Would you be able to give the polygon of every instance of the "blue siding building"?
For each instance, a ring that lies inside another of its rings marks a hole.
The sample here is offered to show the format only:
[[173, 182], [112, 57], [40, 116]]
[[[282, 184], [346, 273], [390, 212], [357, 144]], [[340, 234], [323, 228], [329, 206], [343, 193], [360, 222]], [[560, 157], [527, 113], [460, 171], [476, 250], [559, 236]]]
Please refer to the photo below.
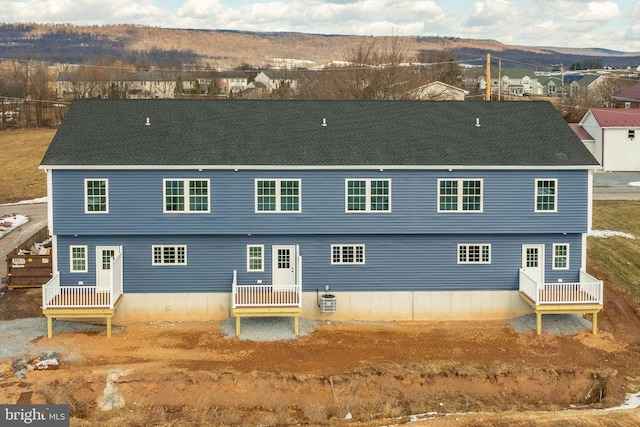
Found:
[[[310, 101], [78, 100], [73, 103], [40, 166], [48, 173], [50, 230], [54, 238], [54, 277], [43, 303], [45, 307], [65, 292], [92, 294], [114, 293], [121, 303], [116, 320], [207, 320], [228, 318], [237, 304], [236, 285], [255, 286], [250, 294], [297, 289], [298, 295], [284, 305], [295, 304], [305, 317], [374, 320], [405, 320], [503, 318], [527, 312], [551, 285], [566, 284], [585, 293], [584, 282], [598, 282], [585, 272], [586, 234], [590, 228], [592, 172], [599, 164], [548, 102], [538, 102]], [[318, 299], [329, 290], [336, 300], [332, 311], [323, 310]]]

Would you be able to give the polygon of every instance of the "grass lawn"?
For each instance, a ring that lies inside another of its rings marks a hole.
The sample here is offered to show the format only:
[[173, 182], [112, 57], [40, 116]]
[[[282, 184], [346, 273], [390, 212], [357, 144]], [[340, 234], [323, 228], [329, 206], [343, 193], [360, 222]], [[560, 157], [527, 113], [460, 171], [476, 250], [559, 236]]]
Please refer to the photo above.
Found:
[[640, 201], [594, 201], [593, 208], [593, 230], [609, 230], [632, 234], [635, 238], [616, 236], [606, 238], [594, 237], [588, 237], [587, 249], [588, 257], [588, 270], [595, 276], [621, 289], [632, 298], [634, 307], [640, 307]]
[[11, 129], [0, 131], [0, 151], [2, 160], [0, 166], [0, 204], [43, 197], [47, 195], [46, 182], [46, 173], [38, 167], [57, 129]]

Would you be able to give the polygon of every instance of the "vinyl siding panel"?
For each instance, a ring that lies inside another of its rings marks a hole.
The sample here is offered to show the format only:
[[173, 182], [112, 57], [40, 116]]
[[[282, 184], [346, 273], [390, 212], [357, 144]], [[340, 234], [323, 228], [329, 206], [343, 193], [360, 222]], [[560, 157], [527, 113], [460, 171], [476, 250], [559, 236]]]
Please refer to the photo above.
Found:
[[[386, 170], [382, 171], [318, 170], [281, 171], [185, 170], [158, 171], [114, 170], [81, 171], [53, 170], [53, 192], [54, 232], [59, 235], [218, 235], [279, 234], [306, 235], [339, 234], [436, 234], [445, 232], [455, 234], [492, 233], [502, 234], [519, 233], [579, 233], [587, 231], [588, 170], [543, 171], [523, 170], [452, 170]], [[210, 179], [211, 213], [163, 213], [163, 178]], [[392, 211], [383, 213], [345, 213], [345, 178], [391, 179]], [[276, 179], [301, 179], [301, 213], [255, 213], [254, 186], [255, 178]], [[483, 213], [437, 213], [437, 181], [441, 179], [467, 178], [483, 180]], [[84, 214], [84, 178], [109, 180], [109, 214]], [[558, 213], [535, 213], [535, 178], [558, 179]]]
[[[523, 243], [545, 244], [546, 282], [578, 280], [581, 251], [581, 234], [510, 235], [468, 234], [453, 236], [439, 234], [426, 236], [414, 235], [369, 235], [339, 234], [334, 235], [319, 235], [185, 236], [158, 235], [154, 236], [85, 236], [63, 237], [58, 238], [59, 268], [63, 284], [74, 285], [81, 281], [88, 286], [94, 285], [96, 276], [95, 249], [97, 245], [122, 245], [124, 265], [124, 293], [193, 292], [231, 292], [232, 270], [237, 270], [239, 283], [271, 283], [271, 245], [299, 245], [303, 263], [303, 291], [323, 290], [326, 284], [334, 291], [375, 291], [504, 290], [518, 290], [518, 270], [521, 265], [521, 248]], [[152, 266], [152, 245], [168, 245], [187, 245], [187, 266]], [[331, 244], [365, 244], [365, 265], [331, 265]], [[457, 247], [459, 243], [491, 244], [491, 264], [457, 264]], [[69, 273], [69, 245], [88, 245], [89, 271], [85, 273]], [[264, 272], [246, 272], [246, 248], [247, 244], [264, 245]], [[552, 243], [565, 243], [570, 245], [570, 270], [552, 270]]]

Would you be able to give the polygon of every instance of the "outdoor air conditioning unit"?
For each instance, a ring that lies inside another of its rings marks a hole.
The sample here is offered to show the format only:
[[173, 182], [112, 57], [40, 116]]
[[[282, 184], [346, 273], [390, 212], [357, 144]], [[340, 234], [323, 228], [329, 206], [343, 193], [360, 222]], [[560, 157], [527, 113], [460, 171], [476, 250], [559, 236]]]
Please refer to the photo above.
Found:
[[329, 285], [325, 285], [325, 291], [326, 291], [324, 295], [320, 295], [319, 298], [318, 304], [321, 313], [332, 313], [336, 311], [336, 295], [328, 293], [329, 289]]

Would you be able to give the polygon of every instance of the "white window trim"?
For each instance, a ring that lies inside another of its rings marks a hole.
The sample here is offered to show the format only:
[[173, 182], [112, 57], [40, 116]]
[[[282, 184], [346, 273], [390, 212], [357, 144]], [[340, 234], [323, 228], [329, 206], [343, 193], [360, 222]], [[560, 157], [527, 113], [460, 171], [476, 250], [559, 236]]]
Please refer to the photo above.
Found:
[[[109, 214], [109, 184], [108, 179], [102, 178], [85, 178], [84, 181], [84, 208], [85, 214]], [[105, 203], [106, 211], [89, 211], [88, 208], [88, 181], [105, 181]]]
[[[152, 245], [151, 250], [151, 262], [152, 266], [187, 266], [187, 245]], [[174, 248], [176, 252], [176, 263], [170, 263], [164, 262], [164, 255], [161, 262], [155, 262], [155, 258], [154, 253], [156, 248], [164, 249], [165, 248]], [[177, 256], [178, 248], [184, 248], [184, 262], [177, 262]]]
[[[558, 209], [559, 192], [558, 185], [558, 178], [536, 178], [534, 185], [534, 212], [539, 213], [557, 213]], [[538, 210], [538, 183], [542, 181], [554, 181], [554, 188], [555, 192], [554, 197], [554, 210]]]
[[[170, 214], [206, 214], [211, 212], [211, 186], [210, 179], [204, 178], [163, 178], [162, 193], [163, 213]], [[172, 181], [182, 181], [185, 192], [183, 196], [185, 209], [181, 211], [166, 210], [167, 202], [166, 183]], [[189, 183], [193, 181], [203, 181], [207, 182], [207, 210], [197, 210], [191, 211], [190, 207]]]
[[[87, 273], [88, 271], [88, 246], [84, 245], [73, 245], [69, 247], [69, 261], [70, 259], [69, 268], [71, 273]], [[84, 250], [84, 264], [85, 268], [82, 270], [74, 270], [73, 265], [73, 259], [74, 261], [73, 253], [73, 249], [75, 249], [76, 248], [83, 248]]]
[[[484, 180], [481, 178], [439, 178], [437, 181], [437, 202], [436, 204], [438, 213], [482, 213], [484, 208]], [[458, 181], [458, 193], [457, 195], [458, 201], [457, 205], [459, 207], [455, 210], [441, 210], [440, 205], [440, 183], [443, 181]], [[479, 181], [481, 189], [480, 198], [480, 210], [463, 210], [463, 198], [462, 189], [464, 181]]]
[[[256, 178], [254, 181], [254, 212], [261, 214], [279, 214], [302, 213], [302, 186], [301, 179], [292, 178], [294, 179], [279, 178], [277, 179], [271, 178]], [[273, 211], [258, 210], [258, 181], [275, 181], [276, 185], [276, 192], [275, 196], [276, 200], [276, 209]], [[290, 210], [285, 211], [281, 210], [281, 183], [284, 181], [293, 181], [298, 182], [298, 210]]]
[[[330, 249], [330, 253], [331, 265], [362, 265], [366, 264], [366, 253], [364, 244], [331, 244]], [[343, 248], [347, 247], [353, 247], [354, 251], [354, 262], [344, 262], [342, 254]], [[362, 247], [362, 262], [356, 261], [355, 252], [358, 247]], [[336, 262], [333, 257], [333, 252], [336, 247], [340, 248], [340, 261]]]
[[[471, 264], [475, 265], [480, 264], [491, 264], [492, 255], [492, 251], [491, 244], [483, 243], [463, 243], [457, 245], [456, 256], [457, 264]], [[474, 246], [480, 246], [480, 261], [469, 261], [469, 247]], [[460, 258], [460, 251], [462, 247], [466, 248], [466, 260], [461, 262]], [[488, 252], [489, 258], [487, 261], [482, 260], [482, 255], [484, 247], [488, 248]]]
[[[569, 270], [570, 268], [570, 245], [567, 243], [554, 243], [553, 246], [553, 251], [552, 270]], [[566, 246], [567, 253], [566, 256], [566, 266], [564, 267], [556, 267], [556, 247], [558, 247], [559, 246]]]
[[[392, 213], [392, 180], [389, 178], [349, 178], [345, 180], [345, 213]], [[388, 191], [389, 206], [388, 210], [371, 210], [371, 181], [388, 181]], [[348, 191], [349, 181], [365, 181], [365, 194], [366, 206], [365, 210], [348, 210], [348, 200], [349, 196]]]
[[[247, 245], [247, 271], [250, 272], [264, 272], [265, 258], [264, 245], [258, 245], [252, 244], [254, 245]], [[256, 247], [260, 248], [261, 252], [261, 264], [262, 268], [260, 269], [252, 269], [250, 263], [251, 260], [250, 255], [250, 249], [252, 248], [256, 248]]]

